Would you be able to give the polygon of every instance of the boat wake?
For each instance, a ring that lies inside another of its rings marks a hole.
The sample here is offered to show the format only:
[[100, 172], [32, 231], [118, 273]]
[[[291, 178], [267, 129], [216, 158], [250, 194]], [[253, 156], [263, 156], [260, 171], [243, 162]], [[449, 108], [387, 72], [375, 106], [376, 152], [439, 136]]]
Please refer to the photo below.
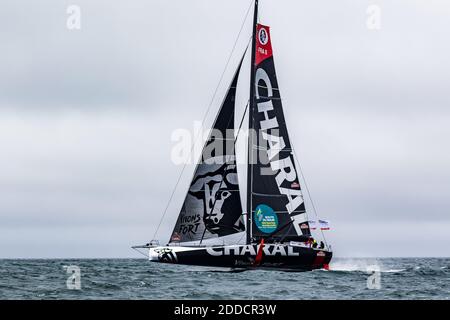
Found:
[[382, 262], [376, 259], [351, 259], [347, 260], [340, 261], [340, 260], [330, 263], [329, 271], [346, 272], [376, 272], [376, 271], [384, 273], [398, 273], [406, 271], [406, 269], [397, 269], [385, 267]]

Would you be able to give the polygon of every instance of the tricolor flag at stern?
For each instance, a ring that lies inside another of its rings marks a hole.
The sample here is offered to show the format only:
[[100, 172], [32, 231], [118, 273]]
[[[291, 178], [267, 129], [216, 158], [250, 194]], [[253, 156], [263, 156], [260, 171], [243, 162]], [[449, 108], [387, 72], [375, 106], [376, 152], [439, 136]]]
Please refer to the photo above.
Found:
[[318, 220], [319, 224], [321, 230], [330, 230], [329, 222], [325, 220]]
[[[318, 220], [318, 222], [320, 230], [330, 230], [329, 221], [325, 220]], [[317, 222], [315, 221], [308, 221], [311, 230], [316, 230], [317, 228]]]

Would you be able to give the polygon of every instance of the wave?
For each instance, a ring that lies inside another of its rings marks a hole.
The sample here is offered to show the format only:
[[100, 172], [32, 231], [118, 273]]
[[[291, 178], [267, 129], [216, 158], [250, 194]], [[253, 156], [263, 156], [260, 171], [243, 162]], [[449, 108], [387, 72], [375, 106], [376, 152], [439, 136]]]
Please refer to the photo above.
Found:
[[387, 270], [381, 270], [381, 272], [388, 273], [398, 273], [406, 271], [408, 269], [389, 269]]

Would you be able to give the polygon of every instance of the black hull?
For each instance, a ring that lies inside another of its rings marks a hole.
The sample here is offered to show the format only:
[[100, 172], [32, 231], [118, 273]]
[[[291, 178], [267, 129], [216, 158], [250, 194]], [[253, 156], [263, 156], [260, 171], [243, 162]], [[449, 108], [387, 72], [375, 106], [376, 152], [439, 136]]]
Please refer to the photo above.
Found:
[[266, 245], [262, 251], [262, 255], [258, 258], [257, 257], [259, 246], [255, 245], [227, 246], [203, 247], [159, 247], [150, 249], [150, 260], [156, 262], [211, 267], [220, 267], [236, 269], [271, 269], [291, 271], [309, 271], [323, 268], [327, 269], [332, 257], [332, 252], [309, 248], [286, 245], [280, 245]]

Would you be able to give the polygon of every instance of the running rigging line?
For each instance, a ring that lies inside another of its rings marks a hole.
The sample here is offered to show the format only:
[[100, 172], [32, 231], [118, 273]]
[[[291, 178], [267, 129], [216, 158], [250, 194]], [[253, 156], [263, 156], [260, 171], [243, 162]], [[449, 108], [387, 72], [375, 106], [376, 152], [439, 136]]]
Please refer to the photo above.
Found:
[[[311, 203], [312, 208], [314, 213], [317, 220], [319, 220], [319, 217], [316, 208], [312, 199], [311, 194], [308, 187], [305, 176], [304, 176], [302, 168], [300, 164], [299, 159], [295, 150], [294, 145], [292, 145], [292, 149], [299, 169], [300, 174], [303, 180], [305, 187], [306, 192], [307, 190], [308, 197]], [[317, 227], [318, 227], [320, 231], [325, 244], [328, 249], [328, 245], [326, 240], [325, 235], [319, 224], [319, 221], [317, 221]], [[306, 212], [307, 218], [308, 216]]]

